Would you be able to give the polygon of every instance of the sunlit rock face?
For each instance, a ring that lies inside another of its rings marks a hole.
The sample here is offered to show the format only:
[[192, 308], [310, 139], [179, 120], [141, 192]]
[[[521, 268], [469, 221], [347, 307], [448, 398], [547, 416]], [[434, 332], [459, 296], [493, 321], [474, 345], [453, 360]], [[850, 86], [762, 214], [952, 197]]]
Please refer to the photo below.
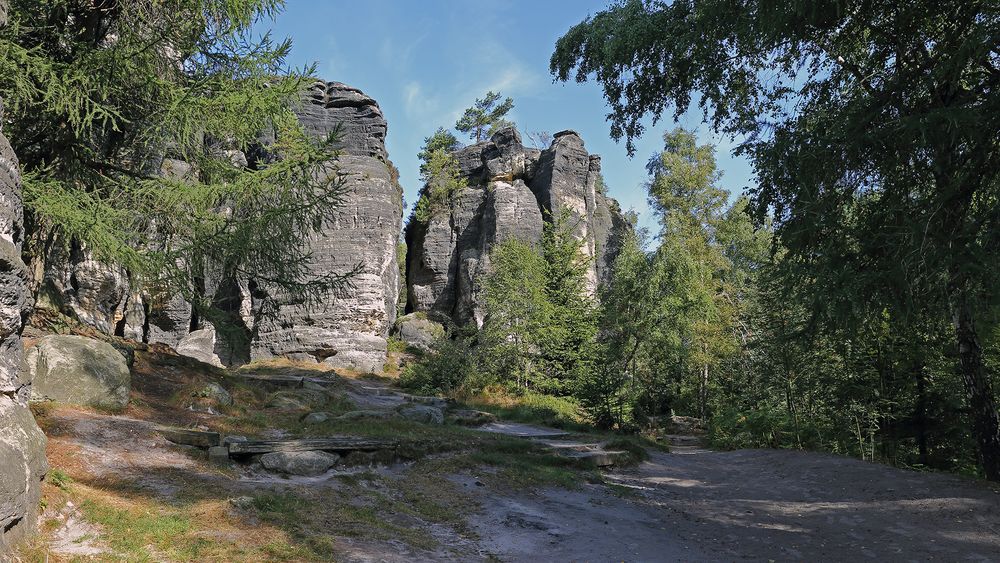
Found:
[[582, 252], [589, 260], [586, 288], [592, 295], [607, 274], [624, 234], [630, 227], [620, 212], [616, 201], [599, 192], [600, 158], [587, 152], [579, 135], [571, 130], [555, 134], [551, 146], [542, 151], [524, 147], [517, 131], [508, 127], [496, 133], [491, 140], [460, 149], [453, 154], [469, 185], [455, 194], [448, 209], [435, 210], [426, 223], [412, 221], [406, 228], [408, 310], [463, 324], [483, 322], [483, 300], [479, 285], [481, 275], [489, 267], [489, 249], [503, 240], [514, 236], [533, 244], [540, 242], [544, 223], [566, 211]]
[[358, 89], [336, 82], [317, 82], [311, 87], [298, 115], [307, 132], [320, 138], [335, 130], [339, 131], [340, 154], [327, 170], [345, 181], [344, 202], [307, 242], [312, 253], [312, 267], [317, 274], [346, 273], [359, 266], [359, 272], [351, 278], [351, 286], [339, 294], [332, 294], [320, 303], [298, 303], [274, 295], [279, 310], [273, 318], [265, 319], [255, 327], [251, 350], [252, 358], [276, 356], [321, 361], [330, 365], [368, 371], [381, 369], [386, 359], [388, 333], [394, 322], [400, 282], [396, 248], [401, 228], [402, 192], [385, 148], [387, 124], [377, 103]]
[[[394, 322], [400, 283], [396, 247], [401, 229], [402, 194], [397, 175], [385, 149], [387, 125], [378, 103], [359, 90], [340, 83], [318, 81], [309, 88], [296, 112], [306, 132], [319, 139], [336, 130], [339, 140], [339, 154], [326, 168], [326, 173], [343, 179], [345, 190], [341, 204], [305, 243], [311, 253], [311, 270], [316, 277], [358, 269], [345, 292], [302, 304], [267, 288], [264, 281], [249, 279], [224, 279], [208, 265], [199, 291], [242, 321], [248, 338], [236, 343], [199, 315], [183, 297], [140, 290], [123, 268], [98, 262], [87, 248], [77, 241], [40, 240], [32, 266], [36, 294], [43, 305], [64, 312], [105, 333], [152, 343], [161, 342], [209, 363], [228, 365], [277, 356], [314, 361], [365, 371], [381, 369], [386, 357], [386, 337]], [[167, 177], [185, 177], [192, 167], [168, 156], [159, 167], [159, 173]], [[274, 315], [257, 316], [265, 301]], [[246, 155], [237, 152], [233, 160], [246, 163]]]
[[[24, 235], [21, 189], [18, 161], [0, 128], [0, 560], [10, 551], [12, 545], [34, 532], [40, 496], [40, 482], [47, 469], [45, 457], [45, 438], [27, 407], [31, 389], [30, 377], [23, 370], [23, 351], [20, 336], [24, 321], [33, 303], [28, 288], [28, 271], [20, 256]], [[7, 7], [6, 0], [0, 0], [0, 28], [6, 23]], [[2, 127], [2, 100], [0, 100], [0, 127]]]

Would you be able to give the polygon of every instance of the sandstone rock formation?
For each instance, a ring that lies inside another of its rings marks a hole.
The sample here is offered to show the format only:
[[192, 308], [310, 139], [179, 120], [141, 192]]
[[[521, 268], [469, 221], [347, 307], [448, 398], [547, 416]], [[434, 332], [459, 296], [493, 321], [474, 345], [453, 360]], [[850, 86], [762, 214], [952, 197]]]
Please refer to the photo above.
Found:
[[[22, 372], [22, 344], [19, 336], [32, 301], [27, 289], [28, 271], [20, 256], [24, 233], [18, 162], [2, 130], [2, 100], [0, 100], [0, 560], [9, 550], [10, 545], [22, 539], [34, 530], [40, 495], [40, 482], [47, 470], [45, 455], [45, 438], [27, 407], [31, 384], [30, 378]], [[6, 23], [7, 0], [0, 0], [0, 27]]]
[[316, 82], [298, 113], [302, 124], [311, 135], [324, 136], [339, 127], [340, 154], [329, 170], [347, 182], [344, 203], [324, 225], [321, 233], [308, 241], [317, 273], [345, 273], [360, 265], [360, 272], [352, 278], [352, 287], [341, 295], [331, 295], [328, 302], [319, 306], [283, 301], [277, 296], [279, 310], [275, 318], [264, 321], [256, 327], [250, 353], [254, 359], [277, 356], [320, 361], [336, 367], [347, 367], [363, 371], [381, 370], [386, 358], [388, 333], [394, 322], [400, 282], [396, 251], [402, 216], [402, 192], [384, 145], [387, 125], [378, 104], [359, 90], [339, 83]]
[[477, 278], [488, 267], [490, 247], [507, 238], [516, 237], [535, 243], [540, 241], [544, 222], [566, 210], [584, 254], [591, 259], [587, 279], [587, 290], [593, 293], [607, 273], [623, 234], [630, 226], [621, 214], [615, 201], [600, 192], [600, 157], [587, 152], [579, 135], [572, 131], [557, 132], [550, 147], [542, 151], [524, 147], [516, 129], [508, 128], [496, 133], [491, 140], [465, 147], [454, 154], [469, 185], [454, 194], [449, 209], [433, 211], [427, 223], [411, 221], [406, 230], [407, 256], [408, 311], [426, 313], [437, 319], [450, 320], [459, 324], [482, 323], [483, 313]]
[[44, 337], [34, 346], [29, 349], [26, 357], [27, 371], [33, 380], [31, 399], [39, 401], [50, 400], [72, 404], [102, 408], [121, 409], [127, 405], [131, 388], [131, 377], [129, 368], [122, 354], [108, 343], [80, 336], [59, 335]]
[[[137, 290], [127, 271], [120, 267], [98, 262], [84, 244], [38, 233], [31, 266], [33, 285], [40, 305], [66, 312], [102, 332], [141, 341], [165, 343], [182, 353], [216, 365], [235, 365], [252, 359], [282, 356], [367, 371], [380, 369], [385, 361], [388, 331], [393, 326], [400, 286], [396, 249], [402, 218], [402, 191], [384, 146], [387, 124], [377, 103], [359, 90], [342, 84], [318, 81], [310, 87], [297, 111], [306, 132], [319, 138], [339, 130], [340, 154], [326, 169], [344, 179], [346, 190], [341, 207], [323, 226], [320, 233], [307, 241], [317, 274], [346, 273], [360, 265], [360, 272], [352, 278], [352, 287], [342, 295], [331, 295], [320, 303], [297, 303], [276, 293], [271, 295], [250, 280], [223, 280], [207, 267], [203, 290], [208, 299], [229, 302], [229, 308], [246, 322], [250, 337], [249, 345], [233, 349], [209, 322], [199, 318], [189, 302], [177, 295], [166, 295]], [[163, 176], [182, 177], [189, 173], [190, 165], [166, 156], [159, 168]], [[277, 306], [277, 316], [255, 324], [249, 320], [264, 298]], [[231, 159], [246, 164], [246, 155], [232, 150]]]

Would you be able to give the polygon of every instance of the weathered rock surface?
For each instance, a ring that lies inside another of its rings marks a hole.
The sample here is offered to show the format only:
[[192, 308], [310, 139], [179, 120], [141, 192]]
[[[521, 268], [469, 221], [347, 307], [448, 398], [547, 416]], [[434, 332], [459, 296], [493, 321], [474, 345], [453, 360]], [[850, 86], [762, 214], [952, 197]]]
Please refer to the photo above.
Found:
[[414, 405], [399, 409], [399, 414], [402, 418], [413, 421], [430, 424], [443, 424], [444, 420], [444, 415], [440, 408], [430, 406], [418, 405]]
[[513, 236], [535, 244], [541, 240], [544, 221], [567, 211], [584, 254], [592, 259], [587, 276], [587, 290], [593, 294], [614, 258], [623, 235], [630, 227], [619, 211], [617, 203], [599, 192], [600, 158], [587, 152], [578, 134], [569, 130], [556, 134], [551, 146], [543, 152], [523, 147], [520, 136], [514, 128], [507, 128], [496, 133], [491, 140], [466, 147], [454, 153], [469, 186], [454, 194], [449, 209], [435, 210], [426, 223], [412, 221], [406, 229], [407, 255], [408, 312], [423, 312], [437, 319], [448, 319], [460, 324], [483, 323], [483, 310], [478, 277], [489, 268], [489, 251], [494, 245]]
[[131, 375], [124, 357], [111, 344], [79, 336], [47, 336], [29, 349], [26, 359], [28, 375], [32, 380], [31, 399], [41, 401], [50, 400], [72, 404], [115, 409], [124, 408], [128, 403], [131, 386]]
[[279, 356], [324, 362], [329, 365], [367, 371], [380, 370], [385, 362], [388, 333], [395, 320], [395, 308], [400, 284], [396, 253], [396, 246], [401, 226], [402, 194], [384, 146], [387, 125], [378, 104], [361, 91], [339, 83], [316, 82], [299, 111], [300, 120], [310, 134], [321, 138], [340, 126], [340, 154], [329, 170], [344, 179], [346, 191], [343, 204], [325, 224], [319, 234], [308, 241], [317, 273], [347, 273], [360, 264], [361, 270], [352, 280], [352, 287], [340, 295], [331, 295], [324, 305], [295, 303], [276, 296], [278, 311], [276, 318], [262, 322], [256, 328], [251, 350], [253, 359]]
[[[34, 532], [40, 496], [40, 483], [48, 469], [45, 457], [45, 438], [27, 407], [31, 389], [31, 376], [23, 371], [23, 350], [20, 336], [25, 318], [32, 304], [32, 298], [28, 290], [28, 271], [20, 256], [24, 237], [21, 185], [18, 162], [3, 131], [2, 99], [0, 102], [0, 560], [9, 552], [11, 546]], [[7, 23], [7, 1], [0, 0], [0, 28]]]
[[6, 394], [0, 394], [0, 560], [11, 545], [34, 533], [40, 497], [40, 483], [48, 469], [45, 454], [46, 438], [37, 425], [30, 411], [24, 403]]
[[306, 476], [313, 476], [322, 474], [335, 465], [340, 459], [340, 455], [319, 451], [292, 451], [290, 452], [274, 452], [261, 455], [260, 460], [265, 469], [293, 475]]
[[[366, 371], [380, 370], [385, 361], [388, 334], [394, 322], [400, 285], [396, 246], [401, 228], [402, 192], [385, 148], [387, 124], [377, 103], [358, 89], [339, 83], [318, 81], [309, 88], [298, 114], [305, 131], [319, 139], [339, 129], [340, 155], [327, 166], [327, 174], [344, 179], [343, 204], [314, 237], [307, 241], [316, 274], [347, 273], [360, 266], [348, 290], [313, 303], [297, 303], [248, 280], [224, 280], [206, 265], [203, 294], [217, 304], [225, 300], [227, 309], [245, 322], [251, 340], [234, 350], [228, 339], [195, 313], [184, 297], [139, 291], [124, 268], [99, 262], [85, 245], [42, 233], [34, 233], [30, 281], [41, 305], [67, 313], [103, 332], [142, 341], [164, 343], [189, 356], [219, 366], [238, 365], [249, 360], [280, 356]], [[191, 164], [166, 156], [158, 169], [163, 176], [181, 178], [191, 173]], [[263, 299], [277, 306], [277, 315], [258, 324], [250, 321]], [[239, 151], [227, 150], [234, 162], [246, 165], [248, 156]]]
[[206, 363], [220, 367], [225, 365], [220, 358], [220, 354], [222, 346], [221, 342], [217, 342], [216, 332], [214, 328], [204, 328], [189, 333], [181, 339], [176, 346], [176, 350], [178, 354], [190, 357]]

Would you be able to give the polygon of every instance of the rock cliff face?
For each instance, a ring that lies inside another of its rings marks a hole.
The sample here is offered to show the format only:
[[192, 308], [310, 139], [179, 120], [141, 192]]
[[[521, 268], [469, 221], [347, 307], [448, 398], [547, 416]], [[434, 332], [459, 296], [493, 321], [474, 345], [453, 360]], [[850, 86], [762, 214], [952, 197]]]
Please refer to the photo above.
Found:
[[[395, 249], [401, 229], [402, 193], [384, 143], [388, 126], [377, 103], [359, 90], [343, 84], [318, 81], [310, 87], [297, 113], [306, 132], [321, 138], [338, 128], [341, 153], [327, 168], [327, 174], [337, 174], [346, 182], [343, 202], [317, 235], [307, 241], [317, 274], [346, 273], [360, 266], [349, 290], [322, 303], [296, 303], [275, 294], [269, 297], [277, 307], [276, 317], [253, 324], [252, 315], [266, 294], [254, 294], [252, 280], [224, 281], [210, 271], [205, 272], [205, 294], [217, 302], [222, 300], [247, 323], [251, 338], [248, 350], [230, 350], [223, 338], [217, 337], [212, 326], [198, 317], [183, 297], [136, 291], [126, 270], [96, 261], [85, 246], [51, 238], [36, 242], [39, 250], [32, 255], [32, 283], [40, 305], [66, 312], [103, 332], [147, 342], [161, 342], [211, 363], [226, 365], [275, 356], [321, 361], [332, 365], [365, 371], [381, 368], [386, 356], [386, 337], [395, 320], [396, 304], [400, 283]], [[191, 169], [186, 163], [165, 157], [159, 171], [166, 176], [184, 176]], [[242, 153], [233, 156], [246, 162]]]
[[[27, 289], [28, 271], [20, 256], [24, 233], [18, 162], [8, 142], [0, 128], [0, 558], [9, 551], [9, 546], [34, 530], [40, 495], [40, 481], [47, 470], [45, 455], [45, 439], [27, 406], [31, 384], [29, 377], [21, 371], [23, 360], [20, 332], [32, 301]], [[0, 27], [6, 23], [6, 0], [0, 0]], [[0, 101], [0, 125], [2, 125], [2, 101]]]
[[615, 201], [599, 192], [600, 158], [587, 152], [579, 135], [571, 130], [555, 134], [553, 145], [542, 151], [523, 147], [520, 136], [514, 128], [501, 130], [489, 141], [472, 145], [456, 152], [455, 156], [469, 184], [454, 195], [449, 209], [434, 211], [427, 223], [411, 222], [406, 230], [407, 256], [408, 312], [425, 312], [436, 318], [463, 324], [474, 322], [481, 326], [483, 319], [482, 301], [476, 279], [488, 267], [490, 247], [512, 236], [535, 244], [540, 241], [545, 220], [568, 211], [583, 253], [591, 259], [586, 288], [593, 293], [604, 278], [628, 224], [622, 216]]
[[386, 358], [388, 333], [394, 322], [400, 282], [396, 251], [402, 216], [402, 194], [384, 146], [387, 124], [377, 103], [359, 90], [339, 83], [316, 82], [299, 113], [307, 132], [322, 137], [340, 126], [340, 154], [329, 170], [347, 182], [344, 202], [326, 223], [319, 235], [308, 241], [317, 271], [345, 273], [360, 265], [360, 272], [352, 278], [352, 287], [342, 295], [332, 296], [329, 302], [316, 306], [279, 300], [277, 317], [257, 325], [251, 349], [252, 358], [279, 356], [321, 361], [334, 366], [348, 367], [364, 371], [381, 369]]

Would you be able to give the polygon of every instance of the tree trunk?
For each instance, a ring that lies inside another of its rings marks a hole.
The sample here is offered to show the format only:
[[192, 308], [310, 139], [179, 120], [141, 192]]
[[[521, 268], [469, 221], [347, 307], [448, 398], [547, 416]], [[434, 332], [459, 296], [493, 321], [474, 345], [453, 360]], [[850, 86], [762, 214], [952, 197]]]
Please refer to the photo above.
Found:
[[982, 349], [975, 328], [972, 306], [964, 292], [959, 291], [952, 303], [953, 320], [959, 351], [960, 369], [965, 386], [972, 418], [972, 434], [978, 445], [980, 461], [986, 478], [992, 481], [1000, 481], [1000, 420], [987, 369], [983, 362]]
[[708, 395], [709, 373], [709, 364], [703, 364], [699, 392], [700, 412], [700, 416], [703, 421], [707, 421], [707, 405]]
[[924, 466], [928, 465], [927, 409], [926, 382], [925, 366], [922, 361], [916, 370], [917, 396], [916, 414], [917, 440], [919, 455], [919, 463]]

